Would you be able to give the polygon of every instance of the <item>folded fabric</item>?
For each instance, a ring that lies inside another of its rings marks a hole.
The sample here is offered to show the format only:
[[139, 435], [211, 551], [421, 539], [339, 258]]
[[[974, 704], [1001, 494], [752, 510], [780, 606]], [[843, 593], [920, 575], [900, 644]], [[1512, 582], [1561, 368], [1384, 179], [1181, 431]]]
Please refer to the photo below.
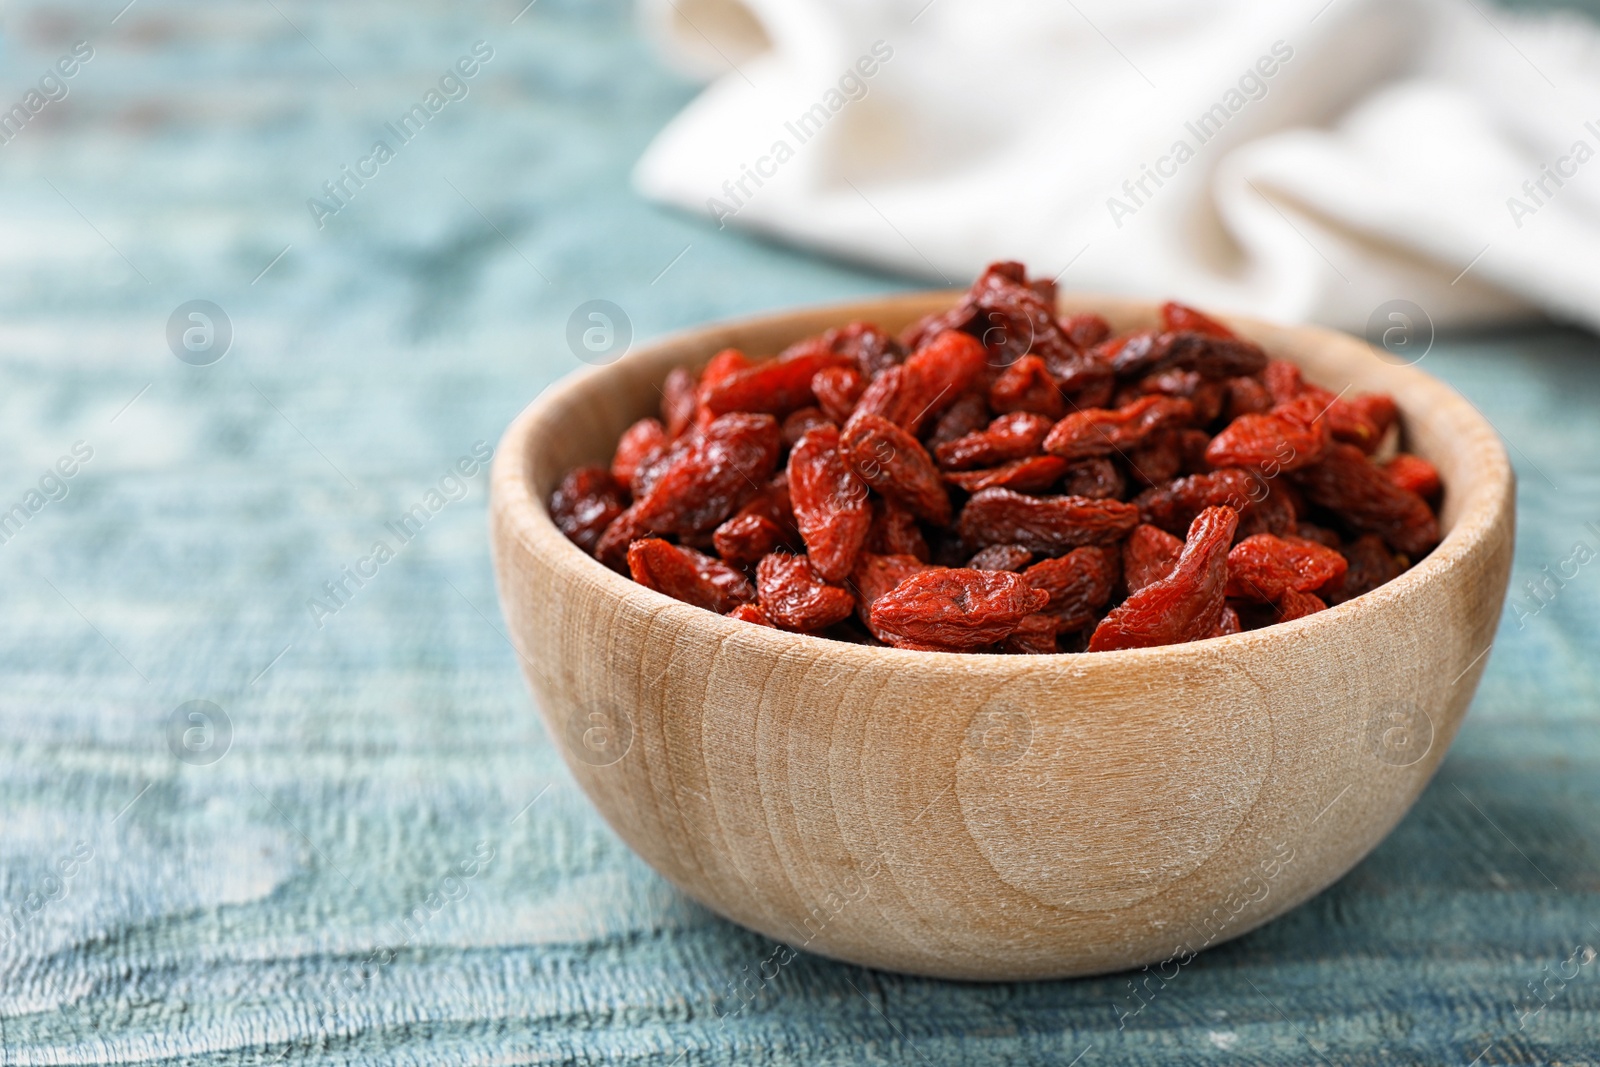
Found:
[[666, 57], [681, 68], [715, 80], [653, 140], [633, 175], [642, 194], [702, 214], [711, 225], [744, 227], [855, 260], [963, 285], [991, 258], [1019, 258], [1069, 288], [1178, 298], [1203, 306], [1365, 330], [1398, 300], [1412, 302], [1439, 327], [1538, 314], [1600, 325], [1600, 29], [1570, 11], [1519, 15], [1478, 0], [1233, 0], [1066, 0], [641, 0], [645, 21]]

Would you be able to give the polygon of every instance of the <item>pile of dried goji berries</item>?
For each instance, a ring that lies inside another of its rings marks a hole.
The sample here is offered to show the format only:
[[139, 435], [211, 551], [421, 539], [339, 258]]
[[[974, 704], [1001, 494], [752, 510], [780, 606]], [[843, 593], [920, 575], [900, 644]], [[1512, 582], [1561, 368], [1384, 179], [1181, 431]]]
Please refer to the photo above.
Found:
[[1298, 370], [1190, 307], [1167, 303], [1162, 328], [1117, 336], [1099, 315], [1056, 316], [1053, 283], [1027, 279], [1020, 263], [992, 264], [954, 308], [916, 323], [897, 339], [864, 322], [825, 332], [760, 363], [731, 348], [716, 355], [698, 376], [676, 369], [664, 384], [661, 418], [644, 418], [624, 432], [610, 466], [573, 470], [551, 496], [551, 516], [569, 538], [600, 561], [671, 597], [752, 623], [850, 641], [928, 650], [1034, 653], [1101, 651], [1193, 641], [1297, 618], [1362, 594], [1393, 578], [1438, 543], [1439, 475], [1425, 459], [1393, 453], [1399, 411], [1386, 395], [1341, 396], [1303, 381]]

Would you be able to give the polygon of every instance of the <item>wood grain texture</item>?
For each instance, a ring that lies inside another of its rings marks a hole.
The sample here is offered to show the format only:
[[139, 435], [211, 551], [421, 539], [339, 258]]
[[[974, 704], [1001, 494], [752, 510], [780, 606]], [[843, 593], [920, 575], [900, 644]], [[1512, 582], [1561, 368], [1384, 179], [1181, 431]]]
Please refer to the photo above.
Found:
[[[1017, 657], [914, 652], [849, 645], [735, 622], [674, 601], [613, 573], [572, 546], [551, 524], [542, 501], [567, 468], [606, 459], [625, 425], [656, 408], [665, 373], [733, 344], [759, 357], [825, 327], [864, 317], [894, 329], [954, 299], [946, 292], [790, 313], [692, 331], [557, 383], [519, 416], [503, 437], [491, 482], [492, 537], [502, 605], [546, 724], [585, 791], [618, 834], [675, 885], [725, 916], [794, 946], [866, 965], [943, 977], [993, 980], [1088, 975], [1169, 959], [1242, 934], [1324, 889], [1376, 845], [1413, 803], [1444, 755], [1483, 671], [1504, 597], [1514, 540], [1513, 474], [1493, 428], [1455, 392], [1416, 369], [1388, 364], [1363, 342], [1328, 331], [1229, 318], [1229, 323], [1327, 388], [1388, 391], [1404, 411], [1408, 447], [1437, 464], [1446, 487], [1443, 544], [1400, 579], [1346, 604], [1285, 625], [1187, 645], [1103, 654]], [[1063, 310], [1098, 310], [1122, 329], [1155, 322], [1155, 305], [1107, 298], [1064, 297]]]

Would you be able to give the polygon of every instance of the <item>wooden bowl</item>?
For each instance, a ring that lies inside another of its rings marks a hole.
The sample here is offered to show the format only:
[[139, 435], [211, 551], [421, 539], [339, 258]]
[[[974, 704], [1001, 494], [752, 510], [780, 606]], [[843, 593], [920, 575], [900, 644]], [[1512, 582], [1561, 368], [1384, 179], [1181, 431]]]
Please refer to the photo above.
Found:
[[[1445, 486], [1442, 545], [1395, 581], [1335, 608], [1283, 625], [1185, 645], [1097, 654], [1018, 656], [918, 652], [853, 645], [736, 622], [665, 597], [612, 572], [567, 541], [546, 514], [547, 494], [571, 466], [607, 461], [622, 429], [659, 407], [658, 387], [673, 366], [696, 366], [727, 345], [764, 357], [797, 339], [860, 318], [895, 330], [957, 297], [945, 291], [786, 313], [690, 331], [558, 382], [525, 410], [504, 434], [492, 473], [492, 536], [501, 603], [545, 723], [582, 787], [618, 835], [673, 884], [720, 914], [795, 948], [878, 968], [960, 979], [1007, 980], [1085, 975], [1164, 961], [1163, 974], [1206, 946], [1240, 935], [1306, 900], [1349, 870], [1398, 823], [1445, 755], [1484, 668], [1508, 581], [1514, 530], [1513, 475], [1495, 431], [1459, 394], [1414, 368], [1388, 363], [1363, 342], [1335, 332], [1230, 318], [1228, 323], [1327, 388], [1390, 392], [1404, 413], [1408, 447], [1438, 466]], [[1120, 330], [1154, 324], [1155, 304], [1085, 296], [1062, 298], [1063, 311], [1098, 310]]]

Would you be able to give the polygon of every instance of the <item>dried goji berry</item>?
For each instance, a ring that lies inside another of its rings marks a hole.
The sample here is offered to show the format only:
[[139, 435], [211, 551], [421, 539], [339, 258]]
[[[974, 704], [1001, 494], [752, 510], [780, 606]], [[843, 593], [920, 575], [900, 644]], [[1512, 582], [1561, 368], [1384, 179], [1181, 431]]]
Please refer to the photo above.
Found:
[[1016, 631], [1023, 618], [1042, 609], [1051, 597], [1033, 587], [1021, 576], [1007, 572], [962, 569], [932, 570], [913, 575], [874, 601], [869, 612], [873, 629], [886, 634], [891, 643], [897, 640], [955, 649], [973, 649], [998, 642]]
[[713, 544], [718, 554], [727, 561], [744, 566], [753, 565], [766, 555], [780, 548], [799, 549], [801, 541], [793, 513], [785, 475], [781, 473], [772, 479], [768, 487], [717, 528], [713, 534]]
[[967, 561], [966, 567], [970, 569], [1021, 572], [1032, 560], [1035, 554], [1025, 547], [1018, 545], [993, 545], [979, 551]]
[[702, 384], [702, 404], [713, 413], [720, 415], [732, 412], [755, 412], [782, 415], [813, 403], [815, 399], [811, 384], [818, 371], [851, 362], [848, 358], [827, 350], [812, 348], [778, 357], [731, 373], [707, 386]]
[[1110, 551], [1096, 547], [1077, 548], [1062, 557], [1044, 560], [1029, 567], [1021, 573], [1030, 585], [1049, 594], [1049, 602], [1039, 611], [1055, 620], [1057, 632], [1067, 632], [1081, 629], [1094, 623], [1111, 597], [1118, 573], [1118, 564]]
[[1136, 592], [1152, 582], [1166, 577], [1177, 563], [1184, 546], [1184, 541], [1154, 525], [1141, 524], [1132, 531], [1122, 547], [1123, 573], [1128, 592]]
[[1112, 330], [1110, 325], [1102, 316], [1092, 313], [1081, 313], [1060, 320], [1062, 328], [1070, 341], [1079, 348], [1086, 350], [1098, 345], [1111, 336]]
[[1418, 495], [1426, 500], [1434, 499], [1441, 493], [1442, 484], [1437, 469], [1425, 459], [1409, 453], [1400, 453], [1392, 458], [1383, 468], [1388, 477], [1397, 485]]
[[941, 525], [949, 522], [951, 513], [950, 502], [937, 468], [919, 441], [892, 422], [876, 415], [857, 413], [844, 428], [840, 445], [856, 473], [873, 489], [904, 504], [919, 518]]
[[929, 548], [913, 514], [903, 505], [892, 499], [882, 498], [872, 501], [872, 521], [867, 540], [867, 550], [880, 555], [907, 555], [926, 561], [929, 557]]
[[915, 435], [924, 422], [952, 405], [985, 368], [986, 360], [983, 346], [967, 334], [948, 331], [938, 335], [914, 352], [899, 366], [903, 373], [902, 387], [896, 400], [896, 409], [890, 420]]
[[1399, 575], [1402, 569], [1392, 553], [1379, 536], [1368, 534], [1339, 549], [1348, 562], [1348, 570], [1342, 580], [1320, 590], [1331, 604], [1340, 604], [1378, 588]]
[[988, 394], [989, 405], [996, 413], [1031, 412], [1054, 419], [1060, 418], [1065, 411], [1066, 403], [1060, 387], [1051, 375], [1043, 359], [1032, 355], [1023, 355], [1002, 372], [990, 387]]
[[756, 593], [747, 578], [737, 569], [714, 557], [655, 538], [647, 538], [633, 541], [627, 551], [627, 562], [633, 581], [679, 600], [721, 614], [753, 599]]
[[1185, 477], [1140, 493], [1132, 502], [1138, 507], [1142, 521], [1174, 534], [1185, 532], [1198, 515], [1208, 507], [1228, 506], [1240, 512], [1245, 511], [1253, 501], [1266, 493], [1266, 483], [1259, 477], [1239, 468], [1227, 468], [1210, 473]]
[[1274, 404], [1273, 396], [1257, 378], [1246, 376], [1239, 376], [1225, 380], [1226, 396], [1222, 417], [1230, 422], [1241, 415], [1261, 413], [1270, 409]]
[[1057, 456], [1033, 456], [1004, 464], [1000, 467], [976, 470], [947, 472], [943, 475], [946, 481], [972, 493], [994, 487], [1011, 489], [1021, 492], [1041, 492], [1053, 486], [1070, 468], [1068, 461]]
[[857, 615], [873, 636], [882, 641], [887, 639], [873, 627], [870, 618], [870, 609], [875, 600], [911, 576], [933, 568], [929, 564], [910, 555], [861, 553], [849, 582], [855, 594]]
[[1298, 472], [1294, 476], [1313, 502], [1336, 513], [1355, 531], [1380, 535], [1395, 551], [1404, 552], [1414, 560], [1419, 559], [1438, 543], [1440, 536], [1437, 520], [1425, 500], [1413, 492], [1397, 485], [1355, 446], [1337, 442], [1321, 462]]
[[1231, 338], [1236, 336], [1230, 329], [1194, 308], [1170, 300], [1162, 305], [1160, 311], [1165, 328], [1169, 331], [1191, 331], [1221, 338]]
[[668, 375], [662, 387], [661, 420], [669, 438], [677, 438], [693, 420], [697, 402], [697, 378], [684, 368], [674, 368]]
[[1268, 413], [1241, 415], [1212, 438], [1206, 450], [1205, 459], [1214, 467], [1237, 467], [1260, 471], [1270, 478], [1279, 473], [1301, 469], [1321, 460], [1333, 443], [1328, 424], [1318, 417], [1321, 412], [1311, 398], [1300, 398], [1274, 407]]
[[1097, 626], [1089, 644], [1089, 651], [1108, 651], [1187, 642], [1212, 636], [1218, 630], [1226, 604], [1225, 591], [1228, 576], [1227, 555], [1239, 518], [1232, 508], [1221, 507], [1205, 509], [1191, 525], [1182, 554], [1170, 574], [1145, 586], [1118, 605]]
[[952, 470], [988, 467], [1039, 454], [1042, 445], [1054, 424], [1048, 417], [1036, 413], [1020, 412], [999, 416], [982, 429], [936, 447], [935, 454], [940, 466]]
[[841, 448], [839, 431], [830, 425], [811, 430], [792, 451], [788, 463], [788, 478], [794, 517], [814, 566], [827, 582], [840, 582], [849, 574], [868, 535], [872, 520], [866, 484], [852, 471]]
[[1301, 395], [1305, 387], [1303, 376], [1298, 366], [1285, 360], [1270, 359], [1259, 377], [1269, 394], [1273, 405], [1284, 404], [1296, 399]]
[[1279, 614], [1279, 621], [1291, 621], [1326, 609], [1327, 605], [1317, 595], [1307, 592], [1302, 592], [1291, 588], [1285, 592], [1283, 596], [1276, 604]]
[[860, 373], [853, 367], [829, 367], [817, 372], [812, 380], [811, 389], [824, 413], [832, 420], [841, 424], [848, 420], [865, 387], [865, 382]]
[[1034, 497], [1003, 488], [989, 488], [975, 493], [964, 507], [957, 523], [957, 532], [964, 542], [975, 547], [1004, 543], [1019, 544], [1041, 553], [1055, 554], [1086, 545], [1107, 545], [1115, 543], [1138, 523], [1138, 508], [1116, 500], [1056, 496]]
[[837, 424], [830, 420], [818, 407], [806, 407], [791, 413], [783, 420], [781, 435], [784, 444], [792, 448], [812, 429], [822, 426], [833, 426], [837, 428]]
[[1292, 537], [1281, 538], [1268, 534], [1259, 534], [1241, 540], [1228, 553], [1227, 597], [1278, 603], [1287, 590], [1309, 592], [1342, 579], [1348, 565], [1341, 553], [1315, 542]]
[[628, 572], [626, 555], [629, 547], [634, 540], [651, 536], [652, 532], [637, 520], [638, 505], [634, 504], [621, 512], [607, 525], [594, 547], [594, 555], [601, 563], [624, 574]]
[[1241, 632], [1242, 626], [1241, 619], [1237, 611], [1231, 606], [1225, 606], [1217, 627], [1211, 636], [1217, 637], [1230, 635]]
[[928, 447], [932, 449], [983, 429], [990, 423], [992, 415], [984, 395], [976, 392], [969, 392], [964, 394], [939, 416], [933, 432], [927, 440]]
[[654, 480], [646, 494], [635, 505], [635, 519], [651, 531], [687, 534], [711, 530], [751, 497], [759, 493], [776, 466], [780, 442], [777, 422], [769, 415], [731, 414], [718, 417], [703, 430], [686, 433], [687, 446]]
[[841, 328], [828, 330], [822, 336], [823, 343], [831, 350], [854, 360], [856, 368], [866, 380], [904, 359], [905, 352], [897, 341], [874, 324], [855, 322]]
[[798, 632], [812, 632], [824, 629], [847, 618], [855, 607], [855, 600], [848, 590], [826, 583], [806, 556], [775, 553], [764, 558], [757, 567], [757, 595], [760, 609], [777, 627]]
[[755, 604], [741, 604], [725, 614], [731, 618], [771, 628], [775, 628], [773, 623]]
[[1098, 457], [1071, 463], [1062, 477], [1059, 490], [1063, 495], [1096, 498], [1121, 498], [1126, 491], [1126, 480], [1117, 466], [1110, 458]]
[[696, 407], [703, 406], [708, 392], [729, 377], [752, 366], [752, 361], [740, 350], [733, 348], [727, 348], [716, 353], [702, 370], [698, 379], [696, 395]]
[[574, 469], [567, 474], [552, 494], [550, 502], [550, 516], [559, 530], [586, 552], [593, 552], [607, 526], [621, 514], [626, 506], [624, 491], [612, 474], [603, 467], [593, 466]]
[[1186, 400], [1162, 396], [1148, 396], [1119, 409], [1086, 409], [1067, 415], [1052, 428], [1043, 445], [1045, 451], [1070, 459], [1080, 459], [1111, 454], [1139, 443], [1153, 432], [1164, 427], [1186, 423], [1193, 415], [1193, 406]]
[[625, 430], [618, 442], [611, 464], [610, 470], [617, 483], [623, 486], [632, 485], [637, 467], [649, 457], [661, 455], [668, 442], [668, 436], [661, 422], [653, 418], [646, 418], [638, 421]]
[[1180, 474], [1183, 470], [1185, 457], [1178, 431], [1170, 428], [1156, 431], [1139, 444], [1133, 446], [1121, 453], [1126, 465], [1136, 481], [1147, 486], [1154, 486], [1164, 484]]
[[1243, 339], [1215, 337], [1194, 331], [1143, 331], [1128, 335], [1110, 352], [1112, 369], [1121, 378], [1136, 378], [1173, 368], [1196, 370], [1206, 378], [1223, 379], [1258, 373], [1268, 365], [1267, 357], [1259, 346]]
[[1001, 644], [1001, 651], [1013, 654], [1055, 654], [1058, 650], [1056, 637], [1057, 627], [1056, 620], [1047, 614], [1037, 613], [1023, 618], [1012, 633]]

